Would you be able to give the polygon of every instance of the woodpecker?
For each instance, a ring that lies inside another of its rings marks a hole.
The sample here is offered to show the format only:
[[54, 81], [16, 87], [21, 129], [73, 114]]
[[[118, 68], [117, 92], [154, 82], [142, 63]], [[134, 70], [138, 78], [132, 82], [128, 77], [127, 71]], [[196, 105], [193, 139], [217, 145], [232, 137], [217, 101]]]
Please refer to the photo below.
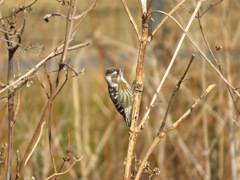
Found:
[[128, 83], [124, 78], [123, 75], [123, 71], [125, 68], [126, 67], [121, 68], [111, 67], [105, 70], [105, 79], [108, 85], [108, 89], [109, 95], [116, 108], [118, 111], [124, 118], [128, 127], [128, 129], [130, 129], [131, 123], [131, 116], [133, 97], [133, 91], [131, 87]]

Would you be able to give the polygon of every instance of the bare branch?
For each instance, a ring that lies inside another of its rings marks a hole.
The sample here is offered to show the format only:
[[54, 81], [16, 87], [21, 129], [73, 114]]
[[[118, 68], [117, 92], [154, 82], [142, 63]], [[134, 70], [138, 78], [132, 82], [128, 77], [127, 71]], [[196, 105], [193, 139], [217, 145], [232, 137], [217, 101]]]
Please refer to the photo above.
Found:
[[219, 1], [214, 4], [210, 4], [209, 8], [208, 8], [200, 15], [199, 16], [200, 18], [211, 9], [216, 6], [222, 2], [224, 1], [222, 0]]
[[159, 132], [162, 131], [165, 126], [167, 117], [171, 106], [172, 104], [173, 98], [174, 98], [182, 83], [192, 63], [195, 56], [194, 54], [191, 58], [189, 63], [181, 78], [180, 79], [174, 89], [172, 95], [168, 104], [168, 105], [165, 115], [163, 119], [160, 127]]
[[136, 33], [138, 38], [140, 39], [140, 34], [136, 23], [131, 13], [128, 8], [127, 4], [126, 4], [125, 0], [121, 0], [126, 11], [130, 20], [130, 21], [132, 24]]
[[[158, 25], [154, 30], [151, 35], [152, 38], [160, 28], [168, 18], [168, 16], [166, 16]], [[184, 0], [183, 0], [177, 4], [168, 14], [171, 15], [186, 1]], [[151, 11], [153, 13], [156, 11]]]
[[75, 157], [74, 161], [67, 170], [63, 172], [55, 173], [52, 175], [46, 178], [45, 180], [48, 180], [56, 176], [64, 175], [65, 174], [69, 172], [75, 164], [76, 163], [80, 161], [82, 161], [80, 160], [84, 157], [82, 155], [82, 157], [78, 159], [76, 158]]
[[27, 9], [29, 8], [37, 2], [39, 0], [36, 0], [30, 4], [26, 6], [21, 6], [21, 7], [11, 14], [4, 17], [1, 17], [0, 20], [7, 19], [9, 17], [15, 16], [16, 15], [21, 12], [22, 12]]
[[[36, 65], [25, 74], [16, 80], [12, 83], [8, 85], [6, 85], [1, 91], [0, 89], [0, 94], [4, 93], [5, 91], [9, 89], [13, 92], [26, 82], [37, 70], [49, 60], [63, 53], [61, 52], [63, 51], [59, 52], [63, 46], [64, 45], [60, 45], [45, 58], [42, 60]], [[91, 44], [89, 43], [82, 43], [84, 44], [77, 45], [69, 48], [68, 50], [74, 50], [80, 48], [85, 47]]]
[[47, 91], [46, 90], [46, 89], [43, 84], [38, 74], [36, 74], [37, 76], [37, 78], [42, 88], [48, 99], [49, 99], [50, 96], [49, 95]]
[[[149, 107], [142, 120], [142, 121], [139, 126], [138, 130], [143, 129], [145, 123], [150, 113], [151, 109], [152, 106], [154, 105], [160, 91], [171, 69], [178, 53], [182, 44], [193, 21], [202, 3], [202, 1], [198, 1], [197, 5], [194, 12], [191, 17], [188, 23], [180, 40], [172, 58], [164, 75], [157, 89], [157, 90], [152, 99]], [[171, 17], [170, 14], [169, 17]]]
[[214, 70], [220, 77], [233, 91], [239, 98], [240, 96], [240, 94], [233, 85], [231, 85], [228, 81], [221, 73], [213, 64], [207, 57], [203, 52], [197, 45], [189, 35], [180, 24], [175, 18], [162, 11], [158, 11], [160, 10], [157, 11], [168, 16], [177, 24], [186, 35], [190, 41], [193, 45], [203, 57]]
[[82, 20], [84, 17], [85, 19], [85, 17], [97, 4], [98, 0], [94, 0], [96, 1], [85, 11], [79, 15], [72, 17], [71, 16], [71, 20]]
[[135, 180], [139, 180], [140, 177], [145, 164], [147, 161], [150, 155], [157, 145], [160, 140], [168, 133], [177, 127], [188, 115], [192, 112], [194, 108], [196, 108], [199, 104], [206, 96], [210, 92], [216, 87], [216, 84], [213, 84], [209, 86], [208, 87], [205, 91], [201, 96], [201, 97], [197, 99], [193, 105], [174, 123], [169, 127], [164, 130], [160, 131], [159, 131], [157, 136], [154, 140], [152, 144], [148, 150], [142, 161], [136, 176], [135, 179]]
[[45, 124], [45, 123], [44, 121], [41, 125], [40, 131], [38, 136], [31, 150], [25, 160], [23, 166], [25, 166], [31, 156], [35, 149], [42, 135], [43, 128]]

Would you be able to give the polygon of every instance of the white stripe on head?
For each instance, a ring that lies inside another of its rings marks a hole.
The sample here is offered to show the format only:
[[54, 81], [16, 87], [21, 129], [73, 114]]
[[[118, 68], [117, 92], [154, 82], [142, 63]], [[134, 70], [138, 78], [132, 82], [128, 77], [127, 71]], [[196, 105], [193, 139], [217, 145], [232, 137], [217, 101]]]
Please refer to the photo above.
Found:
[[112, 83], [111, 76], [105, 76], [105, 78], [107, 82], [110, 87], [117, 87], [119, 85], [117, 84], [113, 82]]

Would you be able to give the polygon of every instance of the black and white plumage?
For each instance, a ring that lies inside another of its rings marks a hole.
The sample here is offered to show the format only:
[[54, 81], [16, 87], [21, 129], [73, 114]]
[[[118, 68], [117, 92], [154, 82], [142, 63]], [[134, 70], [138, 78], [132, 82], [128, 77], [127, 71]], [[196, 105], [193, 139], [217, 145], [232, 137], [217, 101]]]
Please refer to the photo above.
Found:
[[111, 99], [119, 113], [123, 116], [127, 124], [128, 128], [130, 128], [131, 124], [131, 113], [132, 109], [133, 93], [131, 86], [128, 83], [124, 78], [123, 75], [123, 71], [125, 68], [126, 67], [122, 68], [111, 67], [111, 68], [106, 69], [105, 74], [105, 79], [108, 85], [108, 91]]

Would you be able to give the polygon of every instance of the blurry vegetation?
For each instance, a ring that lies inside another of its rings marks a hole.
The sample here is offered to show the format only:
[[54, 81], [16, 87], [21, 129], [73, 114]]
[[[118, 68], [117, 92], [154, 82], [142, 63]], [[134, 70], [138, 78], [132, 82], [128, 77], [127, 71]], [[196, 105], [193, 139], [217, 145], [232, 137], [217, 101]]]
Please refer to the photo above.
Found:
[[[69, 64], [77, 71], [85, 68], [85, 73], [70, 79], [53, 102], [52, 133], [52, 148], [57, 170], [64, 171], [69, 168], [73, 161], [73, 157], [83, 158], [73, 166], [67, 174], [61, 175], [56, 179], [75, 179], [114, 180], [122, 179], [129, 135], [122, 117], [118, 114], [108, 96], [107, 86], [104, 80], [104, 70], [111, 66], [121, 67], [126, 66], [125, 77], [131, 84], [135, 74], [135, 66], [138, 53], [137, 43], [132, 26], [120, 1], [101, 0], [93, 10], [89, 12], [78, 28], [73, 45], [91, 41], [91, 46], [68, 52], [66, 61], [71, 60]], [[161, 140], [149, 159], [151, 170], [158, 166], [161, 175], [151, 177], [159, 180], [214, 179], [235, 180], [240, 179], [240, 121], [225, 83], [221, 79], [205, 61], [186, 37], [174, 65], [158, 97], [159, 103], [153, 108], [146, 126], [141, 133], [136, 148], [138, 160], [142, 159], [155, 137], [165, 113], [170, 98], [173, 90], [184, 71], [192, 55], [196, 55], [184, 81], [174, 100], [168, 116], [167, 123], [169, 125], [181, 116], [205, 90], [208, 85], [216, 83], [217, 87], [213, 90], [199, 107], [173, 131]], [[14, 57], [14, 74], [16, 80], [18, 74], [23, 75], [56, 48], [65, 39], [66, 21], [63, 17], [57, 16], [50, 18], [48, 23], [43, 20], [44, 16], [49, 13], [56, 13], [67, 14], [67, 7], [56, 0], [42, 0], [36, 2], [29, 11], [19, 13], [16, 19], [16, 27], [20, 27], [26, 18], [26, 23], [22, 38], [22, 42]], [[240, 43], [239, 0], [228, 1], [224, 0], [205, 13], [201, 18], [204, 33], [214, 54], [218, 57], [225, 77], [236, 87], [240, 87], [240, 55], [239, 51]], [[174, 52], [183, 31], [169, 18], [157, 33], [147, 50], [144, 71], [144, 87], [140, 118], [145, 114], [145, 107], [149, 106], [150, 102]], [[21, 160], [39, 121], [46, 103], [48, 99], [39, 82], [38, 78], [34, 75], [31, 86], [24, 85], [20, 90], [20, 102], [16, 96], [15, 101], [20, 103], [20, 107], [13, 130], [13, 175], [16, 171], [17, 162], [16, 151]], [[54, 173], [54, 169], [50, 155], [48, 141], [48, 128], [45, 124], [40, 141], [23, 171], [21, 175], [21, 179], [45, 179]], [[0, 179], [6, 175], [2, 164], [6, 155], [6, 146], [8, 135], [7, 99], [0, 93], [0, 147]], [[7, 84], [7, 48], [2, 32], [0, 32], [0, 82]], [[172, 15], [185, 27], [195, 7], [195, 1], [187, 1]], [[214, 62], [201, 34], [197, 17], [189, 30], [189, 34], [207, 56]], [[18, 8], [22, 5], [29, 5], [32, 1], [22, 1], [8, 0], [1, 5], [1, 12], [2, 18], [12, 13], [14, 8]], [[50, 60], [46, 65], [50, 72], [51, 79], [55, 79], [58, 74], [51, 71], [57, 71], [60, 55]], [[130, 1], [128, 6], [139, 24], [141, 20], [137, 1]], [[80, 0], [78, 4], [78, 14], [89, 8], [93, 1]], [[162, 1], [164, 11], [169, 12], [178, 2], [173, 1]], [[49, 87], [44, 67], [37, 72], [44, 86]], [[200, 10], [200, 14], [218, 1], [212, 0], [204, 2]], [[238, 108], [240, 108], [239, 98], [233, 93], [233, 98]], [[71, 162], [66, 161], [61, 169], [65, 157], [70, 157]], [[20, 65], [20, 72], [16, 71], [18, 61]], [[148, 179], [148, 175], [143, 175], [141, 179]], [[221, 47], [220, 51], [215, 51], [216, 47]], [[163, 15], [156, 17], [162, 19]]]

